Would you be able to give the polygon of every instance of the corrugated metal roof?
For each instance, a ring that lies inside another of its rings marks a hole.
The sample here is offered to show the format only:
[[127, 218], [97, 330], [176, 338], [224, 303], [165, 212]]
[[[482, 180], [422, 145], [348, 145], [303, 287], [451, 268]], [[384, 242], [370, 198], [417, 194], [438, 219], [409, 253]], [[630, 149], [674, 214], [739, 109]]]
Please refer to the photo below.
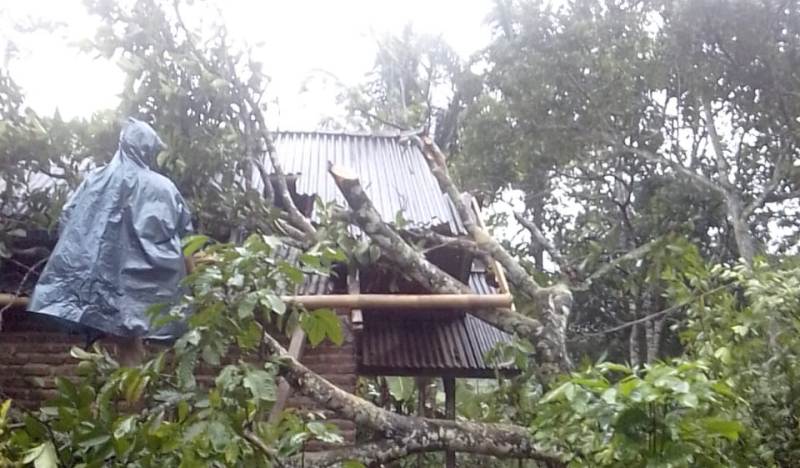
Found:
[[[501, 343], [508, 343], [512, 339], [510, 335], [468, 314], [446, 318], [436, 318], [436, 313], [410, 315], [385, 311], [377, 312], [364, 312], [364, 327], [361, 337], [359, 371], [364, 374], [383, 375], [450, 375], [458, 377], [493, 377], [496, 370], [515, 372], [513, 367], [496, 365], [485, 360], [486, 353]], [[489, 283], [479, 264], [470, 275], [470, 286], [477, 294], [494, 294], [497, 290]]]
[[[421, 226], [449, 225], [451, 233], [463, 233], [464, 229], [452, 203], [440, 189], [426, 162], [423, 154], [417, 146], [397, 136], [382, 136], [312, 132], [282, 132], [274, 134], [275, 144], [284, 174], [296, 176], [296, 189], [298, 194], [310, 196], [318, 195], [324, 203], [337, 202], [346, 207], [346, 202], [328, 171], [328, 162], [348, 168], [357, 174], [364, 189], [385, 222], [394, 222], [399, 211], [409, 224]], [[273, 168], [267, 157], [264, 164], [268, 171]]]
[[364, 329], [362, 333], [359, 369], [362, 374], [387, 375], [451, 375], [459, 377], [492, 377], [496, 369], [512, 372], [512, 367], [496, 365], [485, 360], [486, 353], [499, 344], [509, 342], [510, 336], [494, 327], [468, 314], [462, 317], [450, 319], [388, 318], [386, 314], [364, 313]]

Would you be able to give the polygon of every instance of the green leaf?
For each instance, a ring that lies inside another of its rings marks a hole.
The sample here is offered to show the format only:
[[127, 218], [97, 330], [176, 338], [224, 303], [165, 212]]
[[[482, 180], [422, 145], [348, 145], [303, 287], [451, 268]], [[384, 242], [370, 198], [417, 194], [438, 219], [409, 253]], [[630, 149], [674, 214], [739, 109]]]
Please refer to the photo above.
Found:
[[555, 389], [547, 393], [540, 401], [543, 405], [554, 401], [559, 399], [563, 396], [569, 391], [574, 389], [574, 384], [571, 382], [566, 382]]
[[115, 438], [119, 439], [124, 437], [134, 431], [136, 424], [136, 416], [128, 416], [115, 424], [114, 432], [113, 434]]
[[259, 295], [255, 292], [248, 293], [240, 302], [237, 311], [240, 319], [245, 319], [251, 317], [254, 309], [259, 300]]
[[608, 362], [604, 362], [596, 366], [600, 369], [606, 371], [611, 371], [618, 372], [626, 374], [630, 374], [634, 371], [629, 367], [624, 365]]
[[250, 390], [251, 394], [257, 399], [267, 401], [276, 401], [276, 387], [274, 378], [268, 372], [261, 370], [253, 370], [247, 372], [243, 380], [244, 387]]
[[251, 319], [245, 326], [241, 332], [237, 335], [237, 342], [242, 349], [252, 349], [260, 344], [263, 337], [263, 327], [257, 322]]
[[261, 293], [261, 303], [263, 306], [279, 315], [283, 315], [286, 310], [286, 305], [281, 299], [281, 298], [273, 294], [265, 293]]
[[633, 390], [637, 388], [641, 382], [639, 378], [635, 376], [629, 376], [622, 380], [618, 385], [618, 389], [620, 394], [625, 397], [629, 396]]
[[716, 417], [709, 417], [701, 420], [701, 425], [709, 432], [726, 438], [732, 441], [738, 440], [739, 435], [744, 428], [740, 422]]
[[362, 463], [356, 460], [347, 460], [342, 464], [342, 468], [366, 468], [366, 466]]
[[654, 382], [654, 386], [662, 388], [667, 388], [676, 393], [684, 394], [689, 392], [689, 383], [676, 377], [671, 375], [660, 377]]
[[185, 421], [188, 415], [190, 410], [189, 403], [185, 400], [179, 401], [177, 406], [178, 414], [178, 421], [180, 422]]
[[699, 399], [697, 395], [693, 393], [688, 393], [681, 395], [678, 399], [679, 403], [685, 407], [690, 408], [696, 408], [699, 403]]
[[80, 360], [94, 360], [97, 356], [96, 354], [90, 353], [76, 346], [71, 348], [70, 355], [74, 358]]
[[617, 393], [617, 389], [613, 388], [609, 388], [603, 392], [601, 396], [602, 400], [609, 404], [614, 404], [616, 401]]
[[340, 345], [343, 343], [343, 332], [338, 317], [335, 312], [329, 309], [320, 309], [304, 314], [301, 320], [301, 326], [308, 336], [310, 343], [315, 347], [324, 340], [326, 336], [335, 344]]
[[190, 257], [205, 245], [209, 241], [209, 237], [204, 235], [192, 235], [184, 239], [183, 244], [183, 256]]
[[29, 450], [23, 460], [23, 464], [33, 463], [35, 468], [58, 468], [56, 450], [52, 443], [48, 441]]

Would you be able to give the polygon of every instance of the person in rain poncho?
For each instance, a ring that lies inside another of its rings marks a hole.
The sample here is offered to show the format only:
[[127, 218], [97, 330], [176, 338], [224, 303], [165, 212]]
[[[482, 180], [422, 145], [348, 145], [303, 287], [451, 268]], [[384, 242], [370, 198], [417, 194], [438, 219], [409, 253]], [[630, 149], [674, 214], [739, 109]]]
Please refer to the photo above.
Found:
[[180, 284], [191, 265], [182, 255], [181, 238], [191, 231], [190, 215], [183, 197], [170, 180], [154, 171], [157, 154], [166, 147], [154, 130], [146, 123], [129, 117], [121, 133], [118, 150], [109, 164], [92, 172], [83, 182], [65, 205], [59, 227], [59, 239], [36, 286], [29, 307], [29, 311], [54, 317], [89, 332], [116, 338], [120, 348], [120, 360], [125, 364], [135, 364], [143, 355], [142, 338], [171, 339], [180, 334], [181, 323], [174, 322], [159, 329], [152, 328], [146, 311], [155, 304], [177, 304], [181, 293]]

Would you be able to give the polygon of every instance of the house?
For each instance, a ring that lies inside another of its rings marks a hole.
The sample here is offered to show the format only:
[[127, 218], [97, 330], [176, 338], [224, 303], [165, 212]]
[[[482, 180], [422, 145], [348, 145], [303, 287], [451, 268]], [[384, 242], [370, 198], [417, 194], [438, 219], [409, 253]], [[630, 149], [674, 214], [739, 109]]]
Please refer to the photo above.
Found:
[[[357, 376], [407, 376], [425, 379], [442, 379], [447, 396], [446, 413], [450, 418], [455, 416], [455, 381], [459, 378], [493, 378], [498, 371], [513, 372], [513, 368], [497, 366], [485, 359], [486, 353], [497, 345], [511, 340], [509, 335], [461, 310], [383, 309], [339, 310], [347, 339], [341, 347], [326, 343], [314, 348], [302, 345], [302, 338], [290, 344], [290, 351], [309, 367], [348, 392], [355, 392]], [[283, 170], [287, 174], [290, 191], [300, 211], [315, 220], [314, 201], [317, 196], [324, 202], [346, 203], [328, 170], [329, 163], [348, 168], [358, 175], [362, 186], [384, 220], [390, 222], [400, 220], [408, 226], [429, 228], [444, 235], [464, 234], [465, 230], [453, 204], [440, 189], [419, 148], [399, 135], [387, 136], [310, 132], [283, 132], [275, 135], [275, 143]], [[0, 395], [14, 398], [23, 404], [33, 405], [55, 393], [53, 377], [73, 374], [76, 370], [67, 353], [72, 345], [81, 345], [78, 339], [48, 329], [34, 317], [19, 309], [6, 315], [0, 338]], [[302, 294], [425, 294], [417, 285], [377, 266], [363, 266], [357, 271], [347, 272], [347, 281], [336, 281], [330, 278], [307, 278]], [[469, 286], [477, 294], [507, 293], [508, 289], [499, 265], [486, 265], [465, 253], [445, 246], [428, 252], [428, 259]], [[278, 407], [289, 397], [289, 405], [304, 406], [312, 403], [292, 396], [283, 388]], [[347, 440], [353, 441], [355, 428], [351, 421], [337, 421]], [[477, 206], [473, 203], [474, 213], [480, 223]]]

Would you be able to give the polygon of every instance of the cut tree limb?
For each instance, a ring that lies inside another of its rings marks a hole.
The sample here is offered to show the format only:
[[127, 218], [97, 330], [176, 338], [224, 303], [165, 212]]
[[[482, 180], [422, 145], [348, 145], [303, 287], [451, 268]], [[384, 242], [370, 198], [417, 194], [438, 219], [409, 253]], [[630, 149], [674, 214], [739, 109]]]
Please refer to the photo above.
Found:
[[[290, 356], [275, 338], [265, 333], [264, 344], [277, 357], [280, 366], [279, 374], [289, 382], [295, 390], [343, 417], [352, 420], [358, 425], [370, 428], [393, 440], [402, 454], [395, 450], [390, 455], [396, 457], [412, 451], [436, 450], [447, 447], [455, 451], [483, 454], [492, 456], [528, 458], [561, 465], [561, 460], [554, 454], [547, 453], [536, 448], [530, 428], [503, 424], [440, 420], [403, 415], [386, 410], [339, 388], [307, 368]], [[337, 449], [337, 456], [324, 459], [325, 455], [319, 455], [320, 466], [327, 466], [359, 456], [369, 457], [369, 453], [361, 452], [358, 447], [351, 449]]]
[[568, 370], [572, 367], [566, 346], [566, 335], [567, 321], [570, 314], [573, 300], [572, 293], [566, 285], [558, 284], [548, 287], [541, 287], [513, 256], [483, 228], [476, 223], [461, 195], [449, 175], [443, 154], [430, 137], [426, 137], [414, 139], [426, 157], [429, 167], [444, 193], [448, 195], [456, 207], [464, 225], [474, 241], [504, 268], [510, 282], [515, 285], [520, 292], [533, 300], [537, 316], [542, 326], [534, 342], [540, 364], [543, 368], [543, 376]]
[[[396, 232], [382, 220], [361, 186], [358, 177], [351, 171], [345, 168], [329, 165], [329, 171], [352, 210], [351, 219], [384, 253], [386, 258], [402, 272], [432, 293], [453, 294], [471, 294], [470, 288], [427, 260], [422, 253], [410, 245]], [[536, 343], [542, 342], [538, 338], [543, 330], [540, 322], [510, 310], [492, 309], [478, 309], [471, 312], [477, 317], [507, 332], [532, 339]]]

